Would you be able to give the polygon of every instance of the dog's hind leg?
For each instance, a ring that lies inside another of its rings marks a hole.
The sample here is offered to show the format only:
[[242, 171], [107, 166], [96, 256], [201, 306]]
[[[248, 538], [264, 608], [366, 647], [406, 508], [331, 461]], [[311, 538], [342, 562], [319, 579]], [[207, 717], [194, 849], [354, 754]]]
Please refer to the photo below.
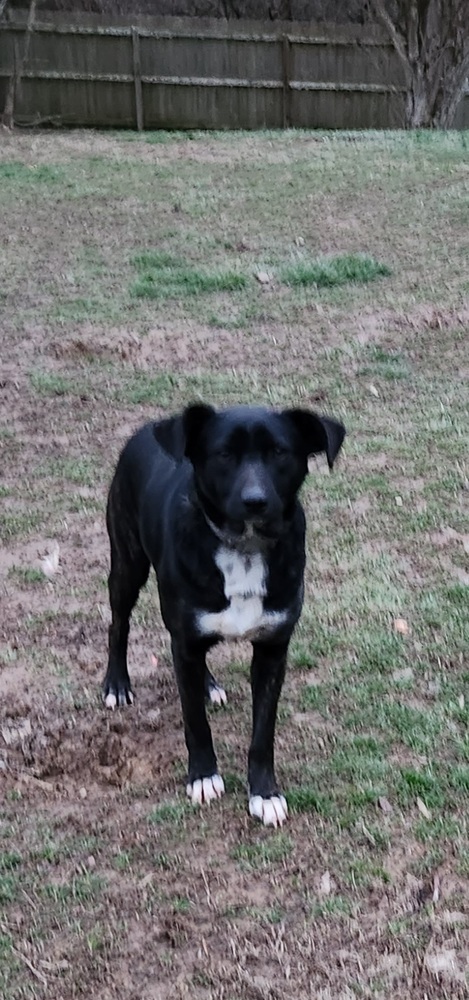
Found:
[[227, 696], [224, 688], [220, 685], [207, 667], [205, 677], [205, 695], [207, 700], [215, 707], [221, 707], [227, 704]]
[[127, 650], [130, 616], [141, 589], [148, 579], [150, 563], [133, 532], [127, 528], [127, 533], [117, 530], [111, 502], [109, 501], [107, 522], [111, 546], [111, 566], [108, 582], [112, 620], [109, 629], [109, 655], [108, 666], [102, 689], [105, 706], [113, 710], [117, 706], [124, 706], [134, 702], [127, 665]]

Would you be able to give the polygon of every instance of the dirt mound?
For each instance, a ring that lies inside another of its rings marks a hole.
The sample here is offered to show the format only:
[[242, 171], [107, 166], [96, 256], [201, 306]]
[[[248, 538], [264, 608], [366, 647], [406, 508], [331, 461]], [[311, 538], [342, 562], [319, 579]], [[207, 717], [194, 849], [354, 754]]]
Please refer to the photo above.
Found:
[[13, 783], [26, 778], [39, 782], [38, 787], [45, 782], [62, 792], [66, 786], [92, 787], [157, 785], [161, 790], [174, 783], [173, 759], [183, 755], [183, 741], [179, 707], [175, 685], [168, 670], [157, 683], [139, 688], [138, 702], [127, 711], [114, 714], [94, 704], [64, 705], [62, 714], [57, 714], [57, 702], [48, 710], [46, 705], [23, 715], [26, 706], [15, 702], [6, 710], [0, 730], [4, 774]]

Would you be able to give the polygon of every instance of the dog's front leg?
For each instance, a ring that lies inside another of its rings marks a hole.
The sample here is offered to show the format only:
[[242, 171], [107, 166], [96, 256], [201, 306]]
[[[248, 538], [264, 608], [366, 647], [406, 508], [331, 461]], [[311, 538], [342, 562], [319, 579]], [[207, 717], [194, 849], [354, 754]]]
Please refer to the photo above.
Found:
[[249, 808], [250, 814], [259, 819], [266, 825], [281, 826], [287, 817], [288, 813], [286, 800], [279, 792], [274, 769], [274, 741], [278, 702], [284, 679], [288, 646], [288, 640], [278, 643], [253, 642], [253, 654], [251, 673], [253, 728], [248, 760]]
[[217, 770], [217, 763], [210, 729], [207, 718], [205, 705], [206, 649], [199, 644], [188, 643], [183, 640], [172, 638], [173, 658], [183, 714], [185, 737], [189, 758], [187, 793], [194, 805], [201, 805], [220, 797], [224, 792], [224, 782]]

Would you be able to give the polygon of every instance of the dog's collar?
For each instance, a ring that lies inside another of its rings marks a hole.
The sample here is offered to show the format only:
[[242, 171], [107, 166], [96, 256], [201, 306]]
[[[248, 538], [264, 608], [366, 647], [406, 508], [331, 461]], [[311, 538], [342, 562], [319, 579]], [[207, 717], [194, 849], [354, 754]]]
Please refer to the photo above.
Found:
[[253, 525], [248, 525], [242, 535], [219, 528], [208, 516], [205, 511], [203, 511], [205, 519], [209, 527], [222, 544], [229, 548], [236, 550], [242, 553], [249, 553], [259, 551], [259, 549], [268, 548], [275, 544], [278, 539], [272, 538], [265, 538], [256, 533]]

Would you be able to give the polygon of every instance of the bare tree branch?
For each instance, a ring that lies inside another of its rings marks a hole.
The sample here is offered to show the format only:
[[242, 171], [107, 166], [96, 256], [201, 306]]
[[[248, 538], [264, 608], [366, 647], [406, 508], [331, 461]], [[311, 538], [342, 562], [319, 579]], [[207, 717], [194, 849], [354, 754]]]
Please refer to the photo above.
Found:
[[36, 12], [37, 0], [31, 0], [26, 31], [26, 36], [20, 72], [20, 76], [28, 59], [31, 39]]
[[16, 48], [14, 54], [13, 72], [9, 82], [3, 115], [3, 122], [7, 127], [12, 128], [14, 121], [14, 111], [15, 103], [20, 91], [21, 79], [28, 58], [36, 11], [37, 0], [31, 0], [30, 5], [26, 30], [23, 52], [20, 59], [16, 57]]
[[407, 78], [410, 71], [409, 59], [405, 47], [405, 41], [397, 29], [387, 11], [383, 0], [370, 0], [370, 9], [387, 30], [396, 51], [405, 69]]

